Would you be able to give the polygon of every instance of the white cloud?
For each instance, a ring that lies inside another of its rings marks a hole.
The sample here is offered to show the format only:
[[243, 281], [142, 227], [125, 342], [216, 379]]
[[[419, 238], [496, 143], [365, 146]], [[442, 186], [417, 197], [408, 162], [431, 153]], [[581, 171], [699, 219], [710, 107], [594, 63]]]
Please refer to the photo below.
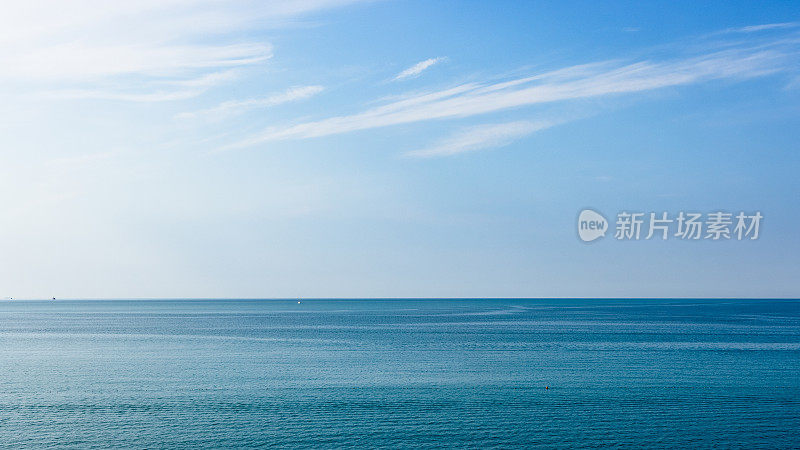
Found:
[[617, 61], [575, 66], [532, 76], [501, 82], [472, 83], [402, 99], [355, 114], [338, 116], [281, 127], [271, 127], [258, 134], [229, 145], [223, 149], [243, 147], [276, 140], [313, 138], [387, 126], [442, 119], [462, 118], [533, 105], [610, 95], [628, 94], [722, 79], [743, 79], [766, 75], [791, 68], [796, 65], [798, 54], [797, 41], [776, 41], [776, 43], [734, 48], [689, 57], [658, 62], [649, 60], [624, 64]]
[[86, 89], [66, 89], [43, 93], [45, 97], [57, 99], [65, 99], [69, 100], [76, 99], [105, 100], [147, 103], [182, 100], [193, 98], [198, 96], [205, 92], [205, 89], [191, 89], [135, 93], [117, 92]]
[[134, 91], [130, 90], [124, 91], [116, 91], [100, 89], [61, 89], [43, 92], [42, 97], [61, 99], [92, 99], [137, 102], [157, 102], [179, 100], [193, 98], [203, 94], [208, 89], [218, 84], [235, 78], [236, 73], [233, 69], [228, 71], [215, 72], [189, 79], [168, 80], [147, 82], [145, 90]]
[[443, 61], [446, 58], [439, 57], [435, 58], [432, 58], [422, 61], [407, 69], [399, 73], [393, 80], [401, 80], [416, 77], [420, 75], [423, 71], [436, 64]]
[[782, 29], [798, 27], [800, 23], [796, 22], [786, 22], [784, 23], [777, 23], [748, 26], [732, 29], [726, 31], [730, 32], [749, 33], [763, 31], [767, 30]]
[[560, 123], [553, 121], [514, 121], [514, 122], [476, 126], [461, 131], [447, 138], [428, 148], [407, 152], [405, 156], [424, 158], [447, 156], [489, 148], [494, 148], [507, 145], [516, 140], [540, 130], [551, 127]]
[[131, 2], [116, 2], [101, 0], [30, 0], [23, 2], [7, 2], [3, 6], [3, 13], [0, 17], [0, 44], [28, 44], [47, 45], [54, 42], [69, 42], [76, 39], [92, 42], [97, 38], [114, 41], [121, 39], [129, 41], [154, 43], [176, 41], [189, 36], [200, 37], [257, 27], [281, 26], [287, 21], [318, 11], [359, 2], [365, 0], [243, 0], [235, 2], [224, 2], [216, 0], [139, 0]]
[[323, 86], [314, 85], [310, 86], [299, 86], [290, 88], [283, 92], [263, 98], [256, 98], [245, 100], [230, 101], [224, 102], [215, 107], [197, 111], [179, 114], [177, 117], [182, 118], [195, 118], [199, 117], [218, 118], [230, 115], [244, 112], [251, 109], [271, 107], [290, 102], [306, 99], [318, 94], [324, 90]]
[[[187, 98], [198, 94], [199, 88], [187, 90], [191, 83], [227, 69], [262, 63], [273, 55], [270, 43], [240, 37], [243, 31], [284, 25], [313, 12], [363, 0], [287, 0], [224, 2], [213, 0], [139, 0], [131, 2], [94, 0], [32, 0], [4, 4], [0, 24], [0, 81], [16, 91], [21, 87], [34, 92], [66, 90], [61, 97], [85, 97], [132, 101], [156, 101]], [[170, 79], [174, 84], [168, 89], [161, 83]], [[133, 93], [127, 88], [132, 85], [140, 90]]]
[[16, 52], [6, 52], [4, 56], [8, 63], [4, 65], [2, 76], [6, 78], [49, 81], [84, 81], [124, 75], [136, 75], [154, 77], [182, 76], [186, 74], [194, 74], [203, 70], [247, 65], [263, 61], [271, 57], [271, 46], [264, 44], [203, 45], [100, 45], [83, 42], [76, 42], [33, 49], [21, 49]]

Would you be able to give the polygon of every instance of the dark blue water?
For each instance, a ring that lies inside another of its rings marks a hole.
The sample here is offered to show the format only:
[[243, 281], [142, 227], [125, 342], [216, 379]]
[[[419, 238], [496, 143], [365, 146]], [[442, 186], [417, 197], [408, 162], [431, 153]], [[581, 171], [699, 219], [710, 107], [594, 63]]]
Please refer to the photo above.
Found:
[[800, 301], [700, 300], [407, 300], [195, 301], [102, 301], [0, 302], [0, 446], [73, 447], [203, 448], [272, 446], [313, 447], [517, 447], [539, 445], [550, 447], [673, 447], [800, 448]]

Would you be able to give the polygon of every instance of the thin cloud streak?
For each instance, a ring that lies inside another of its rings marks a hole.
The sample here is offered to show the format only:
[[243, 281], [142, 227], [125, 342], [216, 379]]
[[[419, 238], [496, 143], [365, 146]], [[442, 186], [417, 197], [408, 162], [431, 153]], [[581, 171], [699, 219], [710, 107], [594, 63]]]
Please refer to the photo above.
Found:
[[212, 87], [235, 78], [238, 73], [234, 70], [215, 72], [191, 79], [166, 80], [148, 83], [146, 92], [114, 91], [99, 89], [62, 89], [42, 93], [41, 97], [59, 99], [80, 99], [103, 100], [134, 102], [159, 102], [181, 100], [193, 98], [201, 95]]
[[[62, 91], [60, 97], [79, 98], [100, 98], [125, 101], [160, 101], [189, 98], [202, 94], [202, 89], [189, 89], [192, 81], [228, 68], [253, 66], [272, 58], [272, 47], [269, 43], [240, 38], [242, 31], [278, 27], [295, 22], [308, 14], [367, 0], [285, 0], [226, 2], [211, 0], [143, 0], [131, 2], [100, 2], [93, 0], [38, 0], [29, 2], [12, 2], [4, 6], [0, 19], [0, 81], [16, 93], [21, 89], [36, 93]], [[177, 87], [183, 80], [185, 89], [166, 89], [157, 84], [165, 79], [173, 79]], [[142, 92], [129, 92], [129, 86], [139, 86]]]
[[44, 96], [49, 98], [71, 100], [79, 99], [84, 100], [103, 100], [118, 101], [140, 103], [150, 103], [171, 101], [184, 100], [197, 97], [205, 92], [205, 89], [178, 90], [172, 91], [161, 91], [142, 93], [132, 93], [116, 92], [96, 90], [86, 90], [77, 89], [73, 90], [67, 90], [53, 91], [45, 94]]
[[404, 153], [405, 157], [426, 158], [450, 156], [462, 153], [476, 151], [488, 148], [498, 148], [509, 144], [516, 140], [542, 130], [559, 124], [559, 121], [516, 121], [507, 123], [480, 125], [463, 130], [442, 140], [431, 147]]
[[277, 140], [314, 138], [388, 126], [432, 120], [462, 118], [533, 105], [611, 95], [628, 94], [723, 79], [739, 80], [762, 76], [786, 70], [795, 63], [798, 55], [797, 43], [791, 42], [729, 49], [683, 59], [674, 59], [661, 62], [645, 61], [625, 64], [615, 61], [575, 66], [537, 75], [499, 83], [470, 83], [393, 102], [355, 114], [339, 116], [282, 127], [272, 127], [259, 134], [224, 147], [223, 150], [250, 146]]
[[436, 58], [432, 58], [422, 61], [407, 69], [399, 73], [394, 79], [396, 81], [412, 78], [418, 77], [422, 72], [434, 65], [443, 61], [446, 58], [438, 57]]
[[777, 23], [748, 26], [738, 28], [729, 30], [730, 32], [748, 33], [763, 31], [768, 30], [781, 29], [794, 28], [800, 26], [800, 22], [786, 22], [784, 23]]
[[192, 74], [198, 71], [248, 65], [264, 61], [272, 56], [272, 47], [266, 44], [198, 45], [165, 46], [151, 47], [139, 45], [108, 45], [102, 46], [83, 43], [69, 43], [28, 51], [20, 51], [12, 55], [4, 55], [11, 63], [4, 67], [2, 78], [50, 81], [77, 81], [125, 75], [152, 77], [163, 77]]
[[255, 98], [246, 100], [232, 101], [224, 102], [215, 107], [193, 112], [181, 113], [175, 117], [185, 119], [192, 119], [201, 117], [218, 119], [227, 116], [242, 113], [249, 110], [260, 108], [266, 108], [282, 104], [311, 98], [324, 90], [323, 86], [315, 85], [309, 86], [299, 86], [290, 88], [283, 92], [264, 98]]

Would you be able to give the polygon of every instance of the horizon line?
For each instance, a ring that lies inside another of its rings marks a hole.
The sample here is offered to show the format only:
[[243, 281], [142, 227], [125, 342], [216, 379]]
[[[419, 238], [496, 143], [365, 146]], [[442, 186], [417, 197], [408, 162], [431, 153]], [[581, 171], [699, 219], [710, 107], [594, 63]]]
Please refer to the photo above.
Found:
[[700, 296], [696, 297], [690, 296], [664, 297], [651, 296], [629, 297], [610, 297], [606, 296], [594, 297], [575, 296], [555, 297], [506, 297], [502, 296], [492, 297], [488, 296], [476, 297], [304, 297], [299, 297], [71, 297], [59, 298], [55, 297], [47, 298], [22, 298], [6, 297], [0, 298], [0, 302], [23, 301], [44, 301], [48, 302], [59, 301], [290, 301], [365, 300], [800, 300], [800, 297], [720, 297]]

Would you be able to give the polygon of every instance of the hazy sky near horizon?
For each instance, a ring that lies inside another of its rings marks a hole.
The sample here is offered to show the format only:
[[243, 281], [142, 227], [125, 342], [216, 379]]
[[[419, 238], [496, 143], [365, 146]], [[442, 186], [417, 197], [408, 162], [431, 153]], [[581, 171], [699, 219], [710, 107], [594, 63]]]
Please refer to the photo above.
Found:
[[[4, 5], [0, 29], [0, 297], [476, 297], [647, 296], [800, 297], [800, 214], [796, 205], [800, 195], [800, 5], [794, 2], [575, 2], [340, 0], [253, 1], [171, 0], [125, 2], [45, 0]], [[613, 221], [618, 211], [760, 211], [765, 218], [756, 241], [615, 241], [611, 235], [587, 245], [576, 237], [576, 214], [589, 206]]]

